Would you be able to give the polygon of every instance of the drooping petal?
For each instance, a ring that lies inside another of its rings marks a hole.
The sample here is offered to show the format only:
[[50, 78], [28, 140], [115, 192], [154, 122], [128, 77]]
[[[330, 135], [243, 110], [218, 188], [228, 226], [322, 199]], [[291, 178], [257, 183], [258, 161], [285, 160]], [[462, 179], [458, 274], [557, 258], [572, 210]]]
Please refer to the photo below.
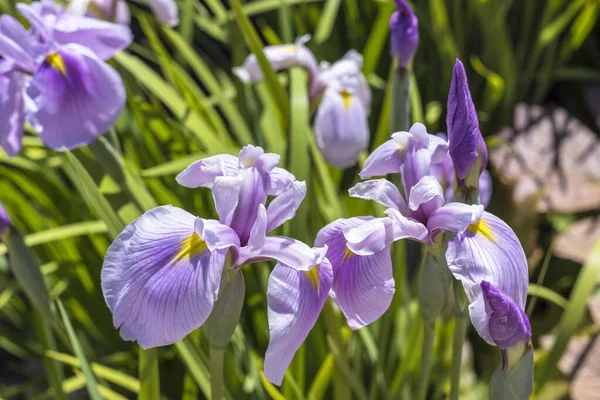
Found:
[[94, 55], [88, 48], [75, 44], [69, 44], [48, 55], [34, 76], [29, 89], [38, 107], [34, 117], [40, 126], [36, 126], [42, 140], [46, 145], [56, 150], [61, 150], [65, 147], [70, 149], [94, 142], [97, 137], [107, 132], [117, 120], [125, 103], [125, 93], [123, 83], [119, 75], [114, 69]]
[[453, 72], [453, 76], [448, 98], [447, 126], [450, 147], [449, 152], [452, 158], [457, 178], [461, 181], [465, 179], [476, 162], [478, 157], [482, 157], [481, 171], [486, 167], [487, 161], [487, 150], [480, 131], [476, 111], [470, 93], [464, 66], [459, 60], [456, 60]]
[[349, 190], [349, 196], [368, 200], [372, 200], [387, 207], [398, 209], [402, 214], [409, 215], [410, 211], [404, 199], [396, 186], [386, 179], [375, 179], [358, 183]]
[[375, 149], [369, 156], [365, 162], [362, 169], [359, 174], [362, 179], [367, 179], [376, 176], [384, 176], [390, 173], [399, 173], [402, 159], [399, 149], [398, 144], [394, 139], [390, 139]]
[[436, 234], [440, 231], [448, 231], [454, 234], [462, 234], [472, 224], [476, 224], [482, 216], [484, 208], [482, 205], [469, 205], [462, 203], [452, 202], [446, 204], [432, 213], [427, 222], [427, 227], [433, 240]]
[[270, 337], [269, 346], [265, 355], [264, 370], [266, 378], [274, 384], [280, 385], [284, 375], [294, 355], [306, 338], [317, 320], [332, 286], [332, 268], [329, 260], [325, 259], [318, 265], [314, 267], [309, 271], [299, 271], [279, 262], [269, 277], [267, 296], [269, 309], [268, 314]]
[[[318, 69], [316, 58], [310, 50], [304, 45], [311, 37], [307, 35], [298, 39], [295, 44], [289, 44], [264, 47], [264, 53], [266, 57], [275, 71], [279, 71], [296, 66], [306, 68], [312, 80], [316, 76]], [[263, 79], [263, 75], [255, 55], [252, 54], [247, 57], [242, 66], [234, 68], [233, 71], [243, 83], [251, 83], [259, 81]]]
[[94, 18], [73, 15], [60, 12], [57, 16], [55, 24], [52, 26], [53, 30], [53, 39], [60, 44], [65, 44], [75, 43], [89, 48], [96, 56], [102, 60], [107, 60], [113, 57], [117, 53], [127, 48], [134, 38], [129, 27], [126, 25], [114, 23]]
[[175, 0], [146, 0], [146, 1], [159, 21], [171, 27], [173, 27], [179, 24], [178, 9], [177, 5]]
[[418, 209], [420, 206], [430, 202], [432, 212], [438, 209], [444, 202], [444, 194], [441, 186], [437, 179], [434, 176], [428, 175], [419, 180], [419, 182], [411, 189], [409, 199], [409, 208], [414, 211]]
[[359, 226], [346, 228], [344, 234], [348, 247], [353, 253], [364, 256], [370, 255], [378, 252], [389, 246], [392, 242], [402, 239], [409, 238], [426, 242], [428, 238], [427, 228], [419, 222], [405, 217], [393, 208], [386, 211], [390, 218], [378, 218], [365, 222]]
[[240, 170], [238, 163], [238, 158], [232, 155], [226, 154], [221, 154], [199, 160], [193, 163], [183, 171], [177, 175], [176, 179], [177, 183], [185, 187], [192, 188], [204, 187], [211, 188], [217, 177], [224, 176], [237, 176]]
[[514, 346], [520, 342], [528, 343], [532, 336], [530, 323], [525, 311], [516, 304], [514, 300], [490, 283], [486, 281], [482, 281], [480, 285], [482, 291], [485, 304], [485, 308], [489, 318], [489, 328], [490, 337], [500, 349], [507, 349]]
[[285, 169], [276, 167], [271, 170], [270, 175], [270, 179], [271, 183], [270, 187], [267, 192], [267, 194], [273, 196], [277, 196], [290, 187], [296, 180], [295, 176], [286, 170]]
[[339, 168], [346, 168], [355, 164], [359, 154], [367, 148], [369, 137], [366, 111], [363, 104], [357, 97], [353, 90], [343, 89], [339, 90], [328, 88], [317, 111], [314, 124], [314, 128], [317, 144], [326, 161]]
[[302, 182], [296, 181], [285, 191], [271, 201], [267, 209], [268, 222], [267, 227], [267, 233], [278, 227], [295, 216], [296, 212], [303, 200], [306, 194], [306, 183]]
[[319, 262], [323, 255], [302, 242], [292, 238], [279, 236], [266, 237], [264, 245], [258, 254], [249, 250], [248, 248], [242, 248], [239, 253], [238, 259], [234, 262], [236, 266], [240, 266], [260, 260], [272, 259], [281, 262], [298, 270], [307, 271]]
[[101, 275], [102, 288], [106, 302], [113, 314], [113, 324], [121, 330], [121, 336], [126, 340], [137, 340], [143, 349], [171, 344], [181, 339], [202, 325], [209, 315], [218, 294], [222, 269], [225, 261], [226, 250], [209, 251], [205, 242], [194, 230], [195, 217], [183, 210], [169, 206], [161, 206], [147, 212], [129, 225], [115, 240], [109, 248], [103, 264]]
[[389, 246], [370, 256], [361, 256], [353, 253], [348, 249], [346, 240], [344, 236], [344, 230], [355, 228], [369, 221], [368, 217], [360, 218], [340, 219], [331, 223], [319, 231], [315, 242], [316, 246], [328, 245], [327, 257], [331, 263], [333, 271], [333, 284], [331, 293], [345, 316], [351, 329], [358, 329], [371, 323], [379, 318], [390, 306], [395, 290]]
[[502, 220], [487, 212], [483, 212], [482, 216], [476, 223], [472, 224], [462, 233], [457, 234], [455, 238], [450, 240], [446, 254], [448, 265], [455, 278], [461, 281], [469, 301], [469, 310], [472, 322], [481, 337], [491, 344], [495, 344], [489, 330], [489, 319], [481, 289], [480, 282], [487, 281], [510, 297], [520, 309], [524, 309], [527, 294], [528, 280], [528, 274], [527, 261], [522, 246], [512, 229]]
[[2, 149], [10, 156], [14, 156], [21, 150], [25, 116], [24, 106], [25, 108], [24, 97], [24, 78], [21, 73], [14, 71], [9, 71], [8, 73], [0, 74], [0, 130]]

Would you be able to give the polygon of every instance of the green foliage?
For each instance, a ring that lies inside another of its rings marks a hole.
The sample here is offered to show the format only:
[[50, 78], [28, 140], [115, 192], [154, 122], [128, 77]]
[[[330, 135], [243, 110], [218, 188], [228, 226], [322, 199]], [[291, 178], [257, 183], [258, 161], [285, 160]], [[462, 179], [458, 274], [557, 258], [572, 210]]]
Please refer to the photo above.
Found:
[[[13, 365], [44, 364], [45, 377], [25, 372], [5, 382], [0, 370], [0, 398], [64, 398], [76, 391], [86, 390], [90, 398], [211, 398], [211, 377], [207, 334], [202, 328], [175, 345], [147, 351], [120, 338], [102, 296], [100, 274], [103, 258], [112, 239], [131, 221], [158, 204], [173, 204], [205, 218], [217, 217], [208, 190], [190, 190], [177, 185], [174, 176], [196, 159], [220, 153], [237, 154], [241, 146], [250, 142], [282, 155], [282, 165], [307, 182], [308, 194], [295, 219], [281, 229], [311, 245], [318, 230], [336, 218], [381, 213], [376, 205], [348, 198], [347, 189], [358, 179], [356, 167], [342, 172], [326, 164], [318, 150], [311, 127], [313, 107], [308, 97], [306, 73], [298, 68], [278, 75], [268, 64], [262, 50], [265, 45], [288, 42], [307, 32], [314, 36], [308, 45], [319, 60], [334, 62], [352, 48], [365, 55], [363, 70], [374, 92], [370, 118], [371, 150], [390, 137], [392, 86], [388, 20], [395, 8], [392, 0], [205, 0], [179, 0], [181, 25], [175, 30], [160, 26], [146, 9], [132, 4], [136, 42], [112, 61], [126, 83], [127, 106], [113, 131], [88, 148], [61, 153], [48, 150], [29, 130], [21, 156], [12, 159], [0, 153], [0, 199], [23, 237], [11, 234], [0, 247], [0, 357]], [[455, 58], [465, 63], [483, 134], [490, 137], [511, 121], [517, 102], [544, 103], [556, 85], [578, 85], [600, 81], [597, 20], [599, 3], [594, 0], [520, 0], [420, 0], [412, 2], [420, 21], [421, 42], [410, 78], [411, 120], [425, 122], [430, 132], [445, 131], [445, 104]], [[353, 333], [330, 302], [288, 371], [281, 388], [271, 385], [261, 369], [268, 340], [266, 289], [271, 264], [262, 263], [243, 270], [247, 298], [240, 322], [224, 355], [224, 399], [355, 399], [414, 398], [417, 393], [424, 328], [413, 292], [413, 282], [396, 273], [396, 297], [390, 310], [377, 323]], [[572, 335], [591, 327], [586, 316], [586, 300], [595, 287], [600, 263], [598, 245], [580, 273], [572, 268], [565, 273], [575, 287], [546, 286], [542, 278], [530, 286], [529, 294], [558, 307], [552, 325], [536, 322], [536, 309], [531, 309], [535, 344], [541, 333], [554, 333], [557, 340], [547, 353], [536, 359], [536, 390], [540, 391], [549, 380], [562, 378], [555, 369]], [[429, 398], [441, 398], [450, 392], [452, 341], [456, 322], [450, 310], [443, 309], [434, 332]], [[497, 349], [486, 348], [463, 362], [461, 398], [484, 398], [498, 362]], [[266, 80], [250, 87], [242, 84], [230, 71], [252, 51], [257, 55]], [[574, 100], [577, 95], [551, 98], [587, 122]], [[0, 0], [0, 12], [18, 15], [12, 1]], [[414, 272], [415, 267], [397, 263], [396, 270]], [[479, 349], [482, 341], [473, 333], [467, 338]], [[463, 379], [477, 371], [476, 381]], [[404, 260], [399, 246], [395, 260]], [[567, 270], [560, 262], [549, 267]]]

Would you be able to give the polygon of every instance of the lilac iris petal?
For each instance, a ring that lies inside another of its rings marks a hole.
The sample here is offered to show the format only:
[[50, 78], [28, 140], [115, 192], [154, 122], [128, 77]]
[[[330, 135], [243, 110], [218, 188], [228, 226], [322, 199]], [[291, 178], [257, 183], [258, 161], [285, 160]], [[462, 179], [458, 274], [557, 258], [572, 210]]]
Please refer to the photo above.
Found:
[[[117, 24], [129, 25], [130, 21], [130, 12], [125, 0], [70, 0], [66, 9], [69, 14], [79, 16], [84, 16], [119, 23]], [[113, 16], [113, 9], [115, 1], [117, 2], [115, 11]]]
[[357, 227], [373, 219], [369, 217], [336, 220], [320, 230], [315, 241], [316, 246], [328, 245], [327, 257], [331, 263], [333, 271], [333, 278], [332, 295], [347, 319], [349, 327], [356, 330], [376, 320], [389, 308], [395, 291], [395, 285], [392, 272], [392, 266], [389, 247], [369, 256], [361, 256], [353, 253], [348, 249], [346, 240], [344, 236], [344, 230]]
[[409, 215], [410, 211], [404, 199], [396, 186], [386, 179], [376, 179], [357, 183], [357, 184], [349, 190], [349, 196], [368, 200], [372, 200], [387, 207], [398, 209], [403, 215]]
[[487, 207], [491, 199], [493, 189], [492, 178], [490, 173], [487, 169], [482, 171], [479, 180], [479, 189], [480, 203]]
[[419, 41], [418, 20], [412, 9], [405, 0], [396, 0], [396, 5], [398, 9], [392, 16], [390, 20], [391, 42], [391, 52], [393, 57], [399, 57], [399, 67], [406, 68], [407, 64], [412, 60], [417, 49]]
[[225, 261], [226, 250], [209, 251], [205, 242], [194, 229], [196, 217], [180, 209], [169, 206], [162, 206], [147, 212], [132, 223], [116, 238], [109, 248], [104, 262], [101, 275], [102, 287], [105, 299], [112, 312], [115, 327], [120, 328], [122, 337], [126, 340], [137, 340], [141, 347], [147, 348], [171, 344], [181, 339], [200, 326], [207, 319], [217, 298], [222, 269]]
[[176, 181], [184, 187], [193, 188], [203, 187], [212, 188], [216, 178], [222, 176], [237, 176], [239, 172], [240, 168], [238, 164], [238, 158], [232, 155], [226, 154], [213, 156], [194, 162], [176, 177]]
[[231, 247], [239, 247], [240, 245], [238, 236], [232, 228], [217, 221], [204, 219], [200, 218], [196, 218], [194, 225], [195, 232], [205, 241], [207, 248], [211, 251], [225, 249]]
[[24, 77], [21, 73], [14, 71], [10, 71], [6, 73], [0, 73], [0, 131], [2, 147], [7, 154], [12, 157], [20, 151], [22, 144], [21, 144], [23, 133], [23, 126], [25, 118], [25, 106], [23, 86], [24, 84]]
[[456, 61], [453, 72], [453, 77], [448, 98], [447, 124], [450, 147], [449, 152], [452, 158], [457, 178], [461, 181], [465, 180], [470, 171], [477, 161], [478, 157], [482, 158], [481, 170], [485, 169], [487, 162], [487, 150], [480, 131], [476, 111], [470, 93], [464, 66], [458, 59]]
[[276, 167], [270, 173], [270, 186], [267, 191], [268, 195], [276, 196], [280, 194], [284, 191], [288, 189], [296, 180], [295, 176], [286, 170], [285, 169]]
[[[305, 45], [310, 39], [310, 35], [305, 35], [298, 39], [295, 44], [289, 44], [264, 47], [264, 53], [274, 70], [277, 71], [297, 66], [307, 69], [310, 75], [311, 80], [316, 77], [318, 70], [316, 58], [313, 54]], [[251, 83], [259, 81], [263, 79], [263, 75], [255, 55], [252, 54], [247, 57], [242, 66], [234, 68], [233, 71], [243, 83]]]
[[356, 227], [346, 228], [344, 231], [344, 235], [347, 241], [347, 246], [353, 253], [364, 256], [371, 255], [380, 251], [387, 247], [392, 243], [398, 240], [408, 238], [424, 242], [428, 242], [428, 233], [427, 229], [424, 225], [417, 221], [407, 218], [395, 209], [387, 209], [388, 218], [379, 218], [368, 221]]
[[448, 231], [454, 234], [462, 234], [470, 225], [478, 222], [482, 215], [484, 207], [481, 205], [469, 205], [462, 203], [452, 202], [446, 204], [435, 211], [429, 218], [427, 222], [427, 227], [433, 240], [437, 232], [442, 231]]
[[333, 87], [339, 90], [344, 88], [353, 90], [358, 98], [362, 103], [367, 114], [370, 112], [372, 94], [369, 86], [362, 72], [363, 56], [354, 50], [350, 50], [338, 61], [331, 65], [325, 63], [321, 63], [318, 79], [321, 91], [328, 87]]
[[443, 190], [437, 179], [434, 176], [428, 175], [421, 178], [413, 188], [411, 189], [409, 197], [409, 206], [411, 210], [416, 211], [420, 206], [430, 202], [432, 202], [431, 207], [435, 211], [444, 204], [444, 195]]
[[384, 176], [391, 173], [399, 173], [402, 160], [398, 144], [394, 139], [390, 139], [375, 149], [369, 156], [365, 162], [362, 169], [359, 174], [362, 179], [367, 179], [376, 176]]
[[315, 266], [309, 271], [300, 271], [279, 262], [269, 277], [267, 296], [268, 300], [268, 315], [270, 335], [269, 346], [265, 355], [264, 370], [267, 379], [280, 386], [284, 375], [294, 355], [306, 338], [316, 322], [327, 298], [332, 285], [332, 267], [328, 260], [324, 259], [319, 265]]
[[47, 27], [47, 23], [41, 14], [41, 11], [51, 7], [52, 11], [57, 9], [56, 4], [51, 4], [47, 2], [39, 3], [41, 2], [35, 2], [31, 4], [19, 3], [16, 6], [17, 10], [25, 17], [30, 24], [32, 29], [42, 40], [47, 42], [52, 40], [52, 30]]
[[35, 60], [36, 54], [31, 37], [22, 25], [14, 18], [8, 15], [2, 15], [0, 18], [0, 53], [5, 59], [9, 59], [15, 62], [22, 71], [32, 73], [35, 69]]
[[483, 281], [487, 281], [503, 292], [513, 300], [519, 308], [524, 309], [527, 294], [528, 278], [527, 261], [522, 247], [515, 234], [507, 224], [495, 216], [484, 211], [481, 217], [475, 224], [470, 224], [464, 232], [459, 234], [449, 242], [446, 257], [449, 267], [455, 278], [461, 281], [467, 295], [472, 323], [482, 338], [491, 344], [495, 344], [489, 330], [490, 319], [488, 315], [480, 284]]
[[62, 47], [47, 57], [33, 77], [29, 93], [39, 93], [34, 99], [38, 108], [35, 118], [40, 126], [36, 126], [44, 143], [54, 149], [73, 148], [94, 142], [97, 137], [105, 133], [114, 125], [124, 106], [125, 100], [125, 93], [122, 80], [114, 69], [96, 57], [88, 48], [75, 44], [71, 44]]
[[307, 271], [316, 265], [321, 255], [302, 242], [292, 238], [279, 236], [266, 237], [264, 245], [258, 253], [246, 247], [240, 249], [238, 258], [235, 261], [235, 265], [239, 267], [259, 260], [272, 259], [281, 262], [298, 270]]
[[523, 309], [509, 296], [487, 281], [482, 281], [480, 285], [485, 304], [485, 308], [489, 318], [489, 333], [491, 338], [500, 349], [507, 349], [516, 345], [520, 342], [529, 342], [532, 336], [530, 323], [528, 318]]
[[304, 198], [306, 194], [306, 186], [305, 182], [294, 182], [289, 188], [271, 201], [267, 209], [268, 222], [267, 229], [267, 233], [278, 227], [295, 216], [296, 212]]
[[230, 225], [233, 219], [234, 213], [238, 204], [240, 191], [242, 185], [243, 179], [241, 176], [220, 176], [215, 179], [212, 188], [212, 193], [216, 210], [222, 224]]
[[368, 147], [369, 131], [367, 121], [367, 114], [363, 103], [358, 99], [353, 90], [341, 89], [330, 87], [326, 91], [316, 114], [314, 128], [317, 144], [326, 161], [339, 168], [346, 168], [355, 164], [359, 154]]

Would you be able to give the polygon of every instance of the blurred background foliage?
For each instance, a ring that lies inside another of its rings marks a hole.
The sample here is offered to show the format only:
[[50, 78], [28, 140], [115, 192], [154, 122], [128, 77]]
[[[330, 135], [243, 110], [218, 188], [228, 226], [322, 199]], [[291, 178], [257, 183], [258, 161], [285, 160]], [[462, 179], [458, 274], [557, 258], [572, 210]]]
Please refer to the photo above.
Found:
[[[204, 217], [216, 217], [209, 191], [178, 187], [173, 177], [194, 160], [221, 152], [236, 154], [241, 146], [250, 142], [282, 155], [282, 164], [308, 185], [308, 194], [296, 218], [282, 228], [285, 233], [312, 244], [317, 230], [336, 218], [382, 212], [376, 205], [347, 197], [347, 189], [357, 181], [358, 166], [341, 172], [327, 165], [316, 148], [310, 126], [315, 104], [308, 102], [306, 72], [296, 69], [252, 86], [243, 86], [230, 70], [262, 46], [290, 42], [307, 32], [313, 36], [308, 45], [319, 61], [335, 62], [352, 48], [364, 54], [364, 71], [374, 93], [370, 120], [371, 150], [390, 137], [391, 69], [388, 21], [395, 8], [392, 0], [178, 0], [181, 24], [174, 30], [159, 25], [144, 6], [131, 2], [135, 43], [112, 61], [124, 79], [128, 97], [126, 108], [114, 129], [96, 144], [68, 153], [57, 153], [45, 148], [29, 130], [20, 156], [12, 158], [0, 154], [0, 200], [37, 258], [24, 260], [6, 256], [7, 246], [0, 246], [0, 398], [151, 398], [186, 399], [211, 397], [207, 340], [202, 328], [176, 345], [141, 353], [137, 345], [119, 339], [100, 289], [100, 270], [107, 247], [124, 225], [157, 204], [172, 204]], [[599, 0], [416, 0], [411, 3], [420, 21], [420, 46], [414, 62], [411, 96], [413, 122], [424, 122], [430, 132], [445, 131], [445, 108], [454, 60], [460, 58], [466, 67], [482, 130], [492, 154], [498, 150], [530, 157], [535, 152], [559, 161], [564, 141], [572, 132], [587, 131], [591, 147], [597, 146], [600, 73], [600, 29], [597, 24]], [[334, 307], [328, 306], [278, 388], [268, 383], [262, 373], [262, 361], [268, 340], [266, 286], [271, 264], [257, 264], [243, 270], [247, 287], [243, 316], [225, 358], [226, 398], [279, 399], [358, 399], [413, 398], [423, 330], [411, 280], [403, 278], [417, 267], [404, 265], [403, 246], [398, 245], [395, 257], [397, 291], [391, 308], [379, 322], [352, 333]], [[518, 233], [530, 258], [530, 298], [527, 310], [532, 319], [536, 357], [536, 399], [599, 398], [594, 386], [600, 373], [595, 340], [599, 330], [597, 279], [600, 266], [596, 205], [565, 210], [538, 206], [540, 198], [562, 188], [546, 185], [543, 175], [533, 195], [518, 199], [512, 191], [522, 177], [506, 176], [501, 158], [490, 166], [495, 182], [490, 211], [506, 219]], [[489, 377], [499, 362], [499, 351], [488, 346], [472, 330], [462, 372], [462, 399], [485, 399]], [[430, 398], [441, 399], [448, 391], [453, 319], [450, 304], [437, 328]], [[553, 255], [555, 239], [584, 218], [592, 218], [592, 228], [566, 241], [567, 248], [587, 239], [590, 244], [569, 260]], [[540, 111], [515, 129], [511, 140], [496, 135], [505, 127], [515, 127], [515, 111], [519, 103], [541, 105]], [[548, 120], [552, 146], [536, 147], [536, 124]], [[557, 108], [582, 124], [562, 130], [551, 116]], [[17, 16], [14, 0], [0, 0], [0, 12]], [[514, 137], [532, 134], [532, 148], [516, 148]], [[552, 169], [565, 178], [580, 173], [576, 166], [565, 174], [560, 162], [552, 162]], [[575, 200], [581, 185], [599, 185], [600, 163], [596, 163], [596, 178], [576, 186]]]

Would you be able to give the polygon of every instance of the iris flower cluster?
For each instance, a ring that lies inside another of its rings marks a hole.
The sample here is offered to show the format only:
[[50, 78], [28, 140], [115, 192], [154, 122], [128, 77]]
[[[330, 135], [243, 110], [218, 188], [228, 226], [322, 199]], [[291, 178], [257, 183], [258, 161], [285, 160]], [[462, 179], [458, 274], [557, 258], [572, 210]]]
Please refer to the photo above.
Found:
[[[307, 35], [298, 39], [295, 44], [289, 44], [265, 47], [264, 53], [274, 69], [278, 71], [293, 67], [301, 67], [306, 69], [309, 75], [309, 96], [312, 101], [320, 101], [314, 120], [313, 127], [318, 147], [327, 162], [339, 168], [346, 168], [355, 164], [360, 153], [367, 149], [369, 140], [368, 118], [371, 102], [371, 91], [362, 72], [363, 56], [352, 49], [342, 59], [332, 64], [325, 62], [318, 64], [314, 55], [305, 45], [311, 37]], [[261, 80], [262, 74], [255, 55], [251, 54], [242, 65], [234, 69], [234, 73], [244, 82], [249, 83]]]
[[203, 219], [173, 206], [161, 206], [147, 212], [130, 224], [115, 240], [109, 248], [103, 265], [101, 279], [105, 299], [113, 315], [114, 323], [125, 340], [136, 340], [144, 348], [173, 344], [201, 326], [209, 318], [219, 294], [221, 278], [224, 269], [230, 272], [257, 261], [270, 260], [278, 261], [268, 283], [268, 318], [271, 337], [265, 360], [265, 375], [273, 382], [279, 384], [294, 355], [314, 325], [328, 295], [332, 281], [331, 265], [325, 257], [326, 248], [312, 248], [292, 238], [266, 235], [294, 216], [306, 193], [306, 185], [284, 169], [277, 167], [279, 156], [250, 145], [241, 150], [239, 156], [219, 155], [200, 160], [192, 164], [176, 178], [179, 184], [189, 188], [205, 187], [211, 190], [219, 220]]
[[433, 172], [441, 164], [450, 162], [456, 176], [456, 197], [478, 193], [479, 176], [485, 167], [487, 151], [481, 136], [462, 65], [457, 62], [450, 94], [448, 120], [449, 140], [428, 133], [422, 124], [416, 124], [407, 132], [397, 132], [369, 156], [360, 173], [362, 179], [399, 173], [403, 184], [400, 189], [384, 178], [362, 181], [350, 190], [351, 196], [375, 201], [387, 207], [384, 217], [367, 216], [336, 220], [318, 231], [314, 249], [292, 238], [266, 235], [293, 217], [306, 193], [306, 186], [287, 171], [277, 167], [279, 156], [250, 145], [243, 148], [238, 156], [218, 155], [195, 162], [176, 177], [178, 183], [189, 188], [205, 187], [211, 190], [219, 220], [203, 219], [173, 206], [162, 206], [149, 211], [129, 225], [110, 246], [102, 270], [102, 287], [106, 301], [113, 314], [114, 323], [125, 340], [136, 340], [144, 348], [166, 345], [176, 342], [203, 324], [211, 313], [220, 292], [221, 274], [258, 261], [273, 259], [277, 261], [268, 283], [268, 317], [271, 336], [265, 360], [265, 375], [271, 381], [279, 385], [293, 356], [314, 325], [328, 295], [336, 301], [352, 329], [358, 329], [378, 319], [390, 305], [394, 292], [390, 244], [399, 239], [416, 240], [435, 252], [442, 248], [450, 272], [463, 286], [467, 295], [472, 323], [484, 340], [505, 350], [530, 342], [531, 330], [524, 308], [527, 293], [528, 271], [524, 252], [514, 232], [499, 218], [485, 211], [483, 205], [446, 200], [444, 190]]
[[120, 75], [105, 62], [132, 42], [132, 35], [129, 27], [95, 19], [68, 14], [52, 1], [47, 0], [30, 4], [19, 3], [16, 7], [32, 26], [28, 31], [13, 17], [6, 15], [0, 16], [0, 121], [0, 130], [3, 150], [12, 157], [20, 151], [25, 120], [39, 133], [44, 144], [53, 149], [72, 148], [91, 143], [113, 125], [120, 114], [125, 102], [125, 91]]

